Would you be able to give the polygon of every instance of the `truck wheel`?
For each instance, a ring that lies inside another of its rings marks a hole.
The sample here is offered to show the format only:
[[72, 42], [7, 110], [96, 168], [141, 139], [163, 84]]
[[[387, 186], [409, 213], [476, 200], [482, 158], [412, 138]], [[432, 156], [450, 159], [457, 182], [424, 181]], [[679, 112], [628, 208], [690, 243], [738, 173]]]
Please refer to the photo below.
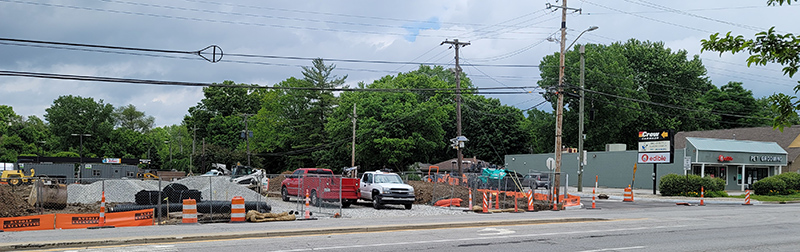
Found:
[[321, 206], [321, 202], [318, 196], [317, 197], [317, 192], [314, 190], [312, 190], [309, 197], [310, 197], [310, 204], [312, 204], [314, 206], [319, 207]]
[[289, 197], [288, 192], [286, 187], [282, 187], [281, 190], [281, 195], [282, 201], [289, 201]]
[[356, 200], [352, 200], [346, 199], [348, 200], [343, 200], [342, 203], [342, 207], [344, 208], [348, 208], [354, 203], [355, 203]]
[[404, 206], [406, 210], [411, 210], [412, 208], [412, 204], [405, 204]]
[[375, 193], [373, 193], [372, 198], [373, 203], [373, 207], [376, 209], [381, 209], [383, 207], [377, 194]]

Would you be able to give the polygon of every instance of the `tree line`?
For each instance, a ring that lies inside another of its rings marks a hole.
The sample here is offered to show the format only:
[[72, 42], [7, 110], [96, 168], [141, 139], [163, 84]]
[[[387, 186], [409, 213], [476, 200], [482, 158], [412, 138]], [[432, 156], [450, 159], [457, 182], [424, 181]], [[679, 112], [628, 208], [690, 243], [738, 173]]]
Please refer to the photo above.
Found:
[[[81, 148], [79, 134], [92, 135], [83, 137], [83, 156], [151, 159], [151, 167], [198, 172], [208, 171], [211, 163], [246, 164], [249, 155], [251, 165], [274, 173], [303, 167], [324, 167], [338, 170], [350, 166], [354, 120], [356, 124], [355, 164], [366, 170], [385, 168], [402, 171], [417, 163], [435, 163], [455, 157], [457, 151], [450, 147], [449, 139], [456, 137], [455, 90], [455, 75], [443, 66], [420, 66], [417, 70], [385, 76], [370, 83], [358, 82], [352, 88], [346, 82], [347, 76], [336, 76], [335, 65], [317, 59], [301, 71], [302, 78], [292, 77], [268, 87], [227, 81], [203, 88], [204, 98], [189, 109], [181, 124], [154, 128], [154, 119], [130, 105], [118, 107], [90, 98], [67, 95], [59, 97], [46, 111], [43, 120], [34, 116], [23, 117], [15, 114], [11, 106], [0, 105], [0, 161], [13, 163], [19, 156], [78, 156]], [[767, 98], [756, 98], [738, 82], [730, 82], [718, 88], [706, 77], [706, 69], [697, 55], [690, 57], [685, 50], [672, 51], [661, 42], [630, 40], [609, 45], [587, 44], [585, 57], [586, 149], [592, 151], [603, 150], [607, 143], [622, 143], [636, 149], [635, 131], [646, 129], [671, 129], [687, 131], [766, 126], [779, 114], [773, 111]], [[502, 166], [505, 154], [553, 152], [555, 117], [552, 110], [535, 107], [525, 110], [503, 104], [497, 99], [484, 96], [468, 76], [461, 73], [463, 134], [469, 139], [463, 151], [466, 158], [475, 157]], [[566, 53], [566, 94], [563, 137], [564, 147], [577, 147], [578, 129], [579, 53], [573, 50]], [[540, 96], [554, 104], [558, 70], [558, 54], [544, 56], [540, 64], [541, 79], [537, 84], [543, 91]], [[800, 123], [796, 114], [788, 120], [795, 124]]]

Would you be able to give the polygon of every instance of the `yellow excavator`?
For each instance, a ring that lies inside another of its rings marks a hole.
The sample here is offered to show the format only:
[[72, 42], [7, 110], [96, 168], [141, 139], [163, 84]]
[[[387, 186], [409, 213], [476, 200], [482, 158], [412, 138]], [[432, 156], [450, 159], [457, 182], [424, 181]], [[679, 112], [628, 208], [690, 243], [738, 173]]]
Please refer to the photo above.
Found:
[[34, 169], [31, 169], [29, 176], [25, 174], [24, 170], [3, 170], [0, 176], [0, 182], [4, 182], [8, 184], [13, 186], [17, 186], [25, 184], [30, 184], [33, 182], [35, 173]]

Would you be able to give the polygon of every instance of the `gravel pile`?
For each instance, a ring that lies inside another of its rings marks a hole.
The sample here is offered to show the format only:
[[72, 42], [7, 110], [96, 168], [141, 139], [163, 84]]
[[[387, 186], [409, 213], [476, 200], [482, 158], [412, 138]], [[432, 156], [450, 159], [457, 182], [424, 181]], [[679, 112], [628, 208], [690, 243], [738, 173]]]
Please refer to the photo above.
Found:
[[173, 182], [185, 185], [190, 189], [200, 190], [203, 200], [225, 201], [229, 201], [236, 196], [241, 196], [247, 201], [254, 201], [263, 200], [263, 196], [258, 193], [243, 186], [237, 185], [236, 183], [230, 182], [229, 177], [206, 177], [195, 176], [191, 177], [187, 177]]
[[[159, 190], [158, 185], [158, 181], [151, 180], [121, 179], [112, 179], [84, 185], [80, 184], [70, 184], [67, 188], [67, 203], [79, 203], [88, 204], [100, 202], [103, 187], [105, 186], [106, 203], [131, 203], [135, 202], [135, 194], [142, 190], [150, 190], [154, 191]], [[237, 184], [230, 182], [228, 177], [203, 177], [196, 176], [192, 177], [187, 177], [170, 183], [163, 181], [161, 183], [162, 189], [172, 183], [182, 184], [191, 189], [197, 190], [201, 192], [203, 200], [216, 200], [229, 201], [235, 196], [241, 196], [247, 201], [253, 201], [264, 200], [260, 194]]]
[[[87, 204], [99, 202], [102, 195], [103, 187], [105, 187], [105, 195], [107, 203], [114, 202], [135, 202], [135, 194], [142, 190], [158, 190], [158, 181], [148, 181], [124, 179], [109, 180], [99, 181], [89, 184], [84, 185], [80, 184], [69, 184], [67, 187], [67, 204], [80, 203]], [[166, 182], [161, 184], [165, 186]]]

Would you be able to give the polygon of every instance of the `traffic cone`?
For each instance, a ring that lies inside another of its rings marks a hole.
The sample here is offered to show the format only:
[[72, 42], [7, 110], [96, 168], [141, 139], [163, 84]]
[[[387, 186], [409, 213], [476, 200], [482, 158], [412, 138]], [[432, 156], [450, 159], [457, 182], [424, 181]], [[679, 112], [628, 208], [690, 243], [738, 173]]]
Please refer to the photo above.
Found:
[[470, 188], [469, 191], [469, 205], [468, 205], [470, 210], [472, 210], [473, 206], [473, 201], [472, 192]]
[[701, 186], [701, 195], [700, 202], [699, 206], [705, 206], [704, 201], [704, 188], [705, 187]]
[[102, 191], [101, 199], [99, 216], [98, 221], [98, 226], [90, 227], [88, 227], [88, 229], [107, 228], [114, 228], [114, 226], [111, 226], [105, 225], [105, 215], [106, 209], [105, 204], [106, 200], [104, 191]]
[[305, 198], [305, 208], [304, 217], [305, 219], [309, 219], [311, 218], [310, 207], [310, 203], [309, 192], [307, 188]]

